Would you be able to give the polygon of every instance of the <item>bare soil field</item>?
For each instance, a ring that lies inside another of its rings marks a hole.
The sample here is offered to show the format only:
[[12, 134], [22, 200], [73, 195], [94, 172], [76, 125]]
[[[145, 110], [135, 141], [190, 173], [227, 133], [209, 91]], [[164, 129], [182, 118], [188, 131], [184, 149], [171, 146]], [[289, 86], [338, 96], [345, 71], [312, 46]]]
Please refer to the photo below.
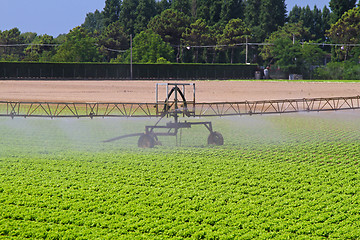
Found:
[[[26, 101], [83, 102], [155, 102], [155, 81], [19, 81], [0, 81], [0, 101]], [[360, 94], [360, 83], [295, 82], [281, 81], [193, 81], [196, 85], [196, 102], [209, 102], [259, 100], [290, 99], [319, 97], [356, 96]]]

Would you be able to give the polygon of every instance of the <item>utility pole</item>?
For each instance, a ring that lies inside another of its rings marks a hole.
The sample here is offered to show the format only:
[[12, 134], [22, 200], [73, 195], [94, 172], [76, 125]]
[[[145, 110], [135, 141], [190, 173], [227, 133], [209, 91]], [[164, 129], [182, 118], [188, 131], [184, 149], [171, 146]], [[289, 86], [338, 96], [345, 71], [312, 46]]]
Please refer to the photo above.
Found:
[[130, 34], [130, 78], [132, 81], [133, 77], [133, 59], [132, 44], [132, 34]]
[[246, 59], [245, 63], [248, 64], [248, 36], [246, 36]]

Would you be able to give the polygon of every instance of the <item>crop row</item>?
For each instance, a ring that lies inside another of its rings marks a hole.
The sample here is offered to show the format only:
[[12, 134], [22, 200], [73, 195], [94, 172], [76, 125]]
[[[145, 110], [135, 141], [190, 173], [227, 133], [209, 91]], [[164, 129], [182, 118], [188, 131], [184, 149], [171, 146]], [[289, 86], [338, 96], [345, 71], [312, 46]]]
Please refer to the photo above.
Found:
[[[322, 239], [327, 238], [360, 239], [360, 180], [358, 161], [360, 156], [359, 139], [359, 117], [352, 112], [344, 114], [293, 115], [246, 118], [227, 118], [214, 121], [214, 126], [225, 135], [225, 146], [209, 147], [199, 142], [205, 138], [206, 130], [197, 128], [190, 132], [183, 131], [183, 146], [175, 147], [174, 139], [154, 149], [138, 149], [133, 146], [137, 139], [105, 145], [92, 138], [106, 138], [118, 131], [133, 131], [142, 126], [142, 122], [116, 124], [112, 121], [105, 123], [98, 121], [66, 124], [52, 121], [26, 122], [26, 127], [4, 120], [0, 130], [6, 137], [0, 138], [0, 237], [59, 239], [181, 239], [185, 238], [200, 239]], [[68, 132], [88, 136], [83, 139], [72, 136]], [[36, 134], [26, 131], [38, 130]], [[51, 142], [42, 142], [43, 137]]]

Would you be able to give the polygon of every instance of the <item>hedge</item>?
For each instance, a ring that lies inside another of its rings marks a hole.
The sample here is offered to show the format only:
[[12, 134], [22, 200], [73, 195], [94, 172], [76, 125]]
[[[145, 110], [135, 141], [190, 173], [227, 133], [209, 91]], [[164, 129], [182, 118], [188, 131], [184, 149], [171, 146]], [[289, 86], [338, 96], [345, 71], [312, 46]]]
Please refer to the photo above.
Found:
[[[130, 64], [85, 63], [40, 63], [18, 62], [0, 62], [0, 79], [125, 79], [131, 79], [130, 74]], [[133, 64], [133, 75], [132, 79], [217, 79], [254, 79], [256, 69], [257, 65], [245, 65], [209, 64]]]

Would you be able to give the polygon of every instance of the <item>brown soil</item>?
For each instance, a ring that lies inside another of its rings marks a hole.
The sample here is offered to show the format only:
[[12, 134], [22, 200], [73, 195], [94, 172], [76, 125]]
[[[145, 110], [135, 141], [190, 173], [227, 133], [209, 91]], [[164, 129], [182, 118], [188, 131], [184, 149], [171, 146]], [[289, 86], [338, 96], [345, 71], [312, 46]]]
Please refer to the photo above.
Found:
[[[155, 81], [0, 81], [0, 100], [5, 101], [20, 101], [75, 102], [155, 102]], [[257, 100], [293, 99], [300, 98], [348, 96], [356, 96], [360, 94], [360, 83], [339, 83], [291, 82], [283, 81], [279, 82], [259, 81], [195, 81], [196, 87], [196, 102], [209, 102]], [[159, 92], [159, 99], [165, 99], [165, 89], [164, 92]]]

